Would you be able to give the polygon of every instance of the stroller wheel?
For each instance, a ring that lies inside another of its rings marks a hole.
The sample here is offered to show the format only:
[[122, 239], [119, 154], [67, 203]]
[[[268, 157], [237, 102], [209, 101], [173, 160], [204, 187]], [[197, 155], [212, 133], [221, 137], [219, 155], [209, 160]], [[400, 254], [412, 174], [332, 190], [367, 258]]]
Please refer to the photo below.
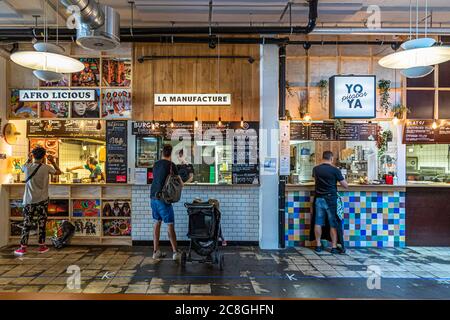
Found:
[[224, 267], [224, 255], [222, 253], [218, 253], [217, 255], [218, 259], [218, 266], [220, 271], [223, 271]]
[[181, 267], [184, 268], [186, 267], [187, 257], [186, 252], [182, 252], [181, 257], [181, 261], [180, 259], [181, 265]]

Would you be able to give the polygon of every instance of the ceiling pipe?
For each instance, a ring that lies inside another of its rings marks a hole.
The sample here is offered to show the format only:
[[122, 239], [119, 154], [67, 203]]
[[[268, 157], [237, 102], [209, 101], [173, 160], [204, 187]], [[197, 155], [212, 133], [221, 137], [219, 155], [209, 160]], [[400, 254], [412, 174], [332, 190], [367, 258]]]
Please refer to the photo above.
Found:
[[[323, 28], [317, 27], [311, 33], [311, 35], [410, 35], [410, 28], [408, 27], [380, 28], [375, 29], [365, 28], [343, 27]], [[450, 35], [450, 28], [428, 28], [426, 33], [429, 35]], [[422, 35], [425, 34], [425, 28], [418, 28], [418, 34]]]
[[68, 10], [70, 6], [76, 6], [79, 10], [81, 22], [88, 25], [93, 29], [97, 29], [103, 25], [105, 21], [104, 14], [99, 5], [96, 1], [92, 0], [59, 0]]

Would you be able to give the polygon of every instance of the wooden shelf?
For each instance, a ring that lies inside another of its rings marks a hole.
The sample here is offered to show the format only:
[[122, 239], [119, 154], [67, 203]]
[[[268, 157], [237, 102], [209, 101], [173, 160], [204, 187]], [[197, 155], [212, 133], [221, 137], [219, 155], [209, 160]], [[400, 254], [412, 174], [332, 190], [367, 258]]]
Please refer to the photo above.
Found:
[[[90, 201], [95, 200], [100, 201], [100, 211], [102, 211], [104, 202], [112, 202], [116, 200], [129, 202], [131, 206], [132, 191], [132, 185], [116, 184], [99, 184], [95, 185], [89, 184], [85, 185], [81, 184], [61, 184], [63, 185], [52, 184], [49, 190], [51, 200], [67, 200], [69, 203], [69, 215], [60, 217], [56, 216], [48, 216], [48, 220], [67, 220], [71, 221], [90, 220], [94, 220], [98, 228], [98, 235], [93, 236], [83, 235], [75, 235], [72, 239], [72, 244], [83, 244], [126, 245], [131, 245], [131, 236], [103, 236], [103, 228], [104, 222], [114, 220], [127, 220], [131, 223], [132, 216], [124, 217], [103, 217], [100, 212], [100, 216], [88, 217], [73, 217], [73, 200], [85, 200]], [[9, 200], [22, 200], [24, 185], [7, 185], [5, 187], [9, 195]], [[23, 221], [23, 217], [13, 217], [9, 216], [9, 222], [18, 222]], [[16, 244], [20, 236], [9, 236], [10, 242]], [[30, 236], [33, 245], [37, 236]], [[11, 210], [8, 206], [8, 216]], [[49, 237], [47, 243], [51, 244]], [[96, 196], [89, 196], [94, 193]]]

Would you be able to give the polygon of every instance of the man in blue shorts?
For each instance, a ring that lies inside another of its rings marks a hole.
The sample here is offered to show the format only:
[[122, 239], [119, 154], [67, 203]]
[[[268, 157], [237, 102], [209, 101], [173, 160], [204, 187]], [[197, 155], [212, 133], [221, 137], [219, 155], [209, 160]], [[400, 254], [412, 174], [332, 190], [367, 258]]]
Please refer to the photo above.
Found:
[[313, 176], [315, 180], [314, 220], [314, 234], [316, 242], [316, 252], [322, 251], [321, 239], [322, 235], [322, 227], [329, 226], [332, 245], [331, 253], [342, 253], [343, 250], [338, 250], [337, 245], [338, 235], [337, 237], [338, 220], [336, 210], [337, 212], [337, 182], [344, 188], [348, 188], [348, 183], [344, 178], [340, 170], [333, 165], [333, 153], [330, 151], [324, 151], [321, 164], [313, 168]]
[[168, 227], [168, 234], [173, 253], [172, 258], [175, 260], [179, 260], [181, 256], [177, 249], [177, 242], [174, 224], [174, 211], [172, 205], [165, 202], [161, 197], [161, 192], [170, 173], [178, 174], [176, 166], [171, 160], [172, 149], [172, 145], [164, 145], [162, 152], [162, 159], [156, 162], [153, 168], [153, 180], [150, 193], [152, 214], [154, 221], [154, 227], [153, 242], [154, 246], [153, 259], [160, 259], [166, 255], [160, 251], [159, 247], [160, 231], [162, 222], [166, 223]]

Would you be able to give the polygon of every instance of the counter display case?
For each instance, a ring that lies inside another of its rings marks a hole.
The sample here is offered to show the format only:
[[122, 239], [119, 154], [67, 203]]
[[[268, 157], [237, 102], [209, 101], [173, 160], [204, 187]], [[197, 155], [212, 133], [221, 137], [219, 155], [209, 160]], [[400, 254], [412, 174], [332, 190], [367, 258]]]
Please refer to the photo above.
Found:
[[[46, 228], [47, 236], [47, 242], [51, 244], [50, 237], [58, 235], [58, 227], [64, 220], [68, 220], [75, 225], [75, 235], [72, 240], [72, 244], [131, 245], [131, 225], [132, 214], [131, 210], [132, 186], [108, 184], [92, 184], [88, 185], [66, 184], [51, 184], [49, 190], [50, 199], [48, 213], [48, 220]], [[23, 210], [22, 199], [24, 188], [23, 184], [4, 185], [9, 203], [9, 244], [15, 244], [19, 241], [23, 219], [22, 214]], [[37, 242], [36, 236], [30, 236], [30, 243]]]

